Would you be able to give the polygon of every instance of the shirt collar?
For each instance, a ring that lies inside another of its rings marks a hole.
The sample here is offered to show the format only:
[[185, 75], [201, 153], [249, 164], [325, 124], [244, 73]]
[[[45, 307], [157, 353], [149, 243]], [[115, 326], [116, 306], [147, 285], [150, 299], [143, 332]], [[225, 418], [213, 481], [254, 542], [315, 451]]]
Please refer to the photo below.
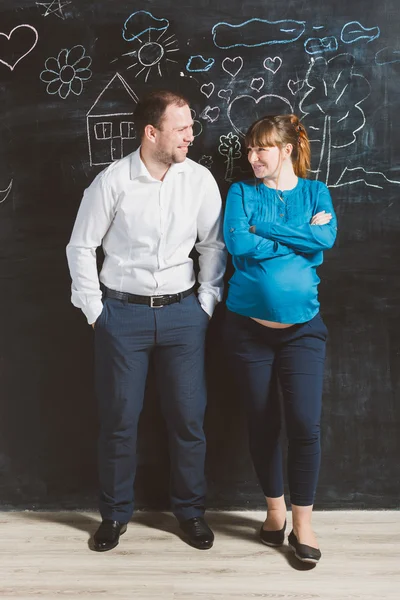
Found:
[[[158, 181], [153, 178], [147, 169], [140, 157], [140, 147], [131, 154], [130, 171], [130, 176], [131, 180], [139, 178], [144, 178], [151, 182]], [[171, 166], [168, 172], [178, 173], [191, 171], [192, 167], [189, 159], [185, 159], [182, 163], [176, 163]]]

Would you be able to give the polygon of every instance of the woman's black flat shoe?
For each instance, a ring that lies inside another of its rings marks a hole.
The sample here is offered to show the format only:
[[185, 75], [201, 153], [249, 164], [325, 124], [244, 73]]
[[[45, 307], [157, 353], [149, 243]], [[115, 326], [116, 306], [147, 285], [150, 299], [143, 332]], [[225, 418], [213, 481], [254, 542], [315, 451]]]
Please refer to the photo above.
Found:
[[292, 530], [288, 537], [288, 542], [290, 547], [294, 550], [296, 558], [303, 562], [315, 564], [318, 563], [322, 555], [320, 550], [317, 548], [311, 547], [307, 545], [299, 543], [296, 536]]
[[260, 534], [260, 538], [262, 543], [269, 546], [275, 547], [280, 546], [284, 543], [285, 535], [286, 523], [286, 519], [284, 525], [281, 530], [269, 531], [264, 530], [261, 526]]

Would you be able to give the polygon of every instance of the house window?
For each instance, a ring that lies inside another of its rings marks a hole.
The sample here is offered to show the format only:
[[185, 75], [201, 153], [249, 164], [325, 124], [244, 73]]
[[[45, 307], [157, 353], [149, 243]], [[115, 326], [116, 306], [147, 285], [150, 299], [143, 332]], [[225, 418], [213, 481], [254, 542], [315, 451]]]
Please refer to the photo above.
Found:
[[136, 137], [134, 124], [135, 123], [131, 122], [124, 121], [120, 123], [120, 130], [121, 138], [127, 139]]
[[111, 139], [112, 135], [112, 123], [110, 122], [101, 122], [95, 124], [95, 135], [96, 139], [100, 140], [101, 139]]

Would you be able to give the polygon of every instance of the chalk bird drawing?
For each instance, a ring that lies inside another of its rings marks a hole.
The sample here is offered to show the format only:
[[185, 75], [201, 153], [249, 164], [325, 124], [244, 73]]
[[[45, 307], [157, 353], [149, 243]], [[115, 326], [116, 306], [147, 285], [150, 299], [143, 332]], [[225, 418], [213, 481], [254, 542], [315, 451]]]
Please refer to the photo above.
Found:
[[57, 57], [49, 57], [45, 62], [45, 68], [40, 74], [40, 80], [47, 84], [46, 89], [47, 93], [51, 95], [58, 94], [62, 99], [66, 99], [71, 92], [76, 95], [80, 95], [83, 90], [83, 82], [87, 80], [92, 76], [92, 72], [89, 68], [92, 62], [91, 57], [87, 56], [85, 48], [79, 44], [70, 49], [62, 49], [59, 53]]
[[[12, 71], [13, 71], [17, 64], [23, 59], [34, 49], [38, 41], [39, 36], [37, 30], [32, 26], [28, 24], [21, 24], [13, 28], [8, 35], [7, 33], [0, 32], [0, 36], [5, 37], [8, 42], [6, 49], [10, 52], [11, 59], [7, 60], [4, 58], [0, 58], [0, 62]], [[22, 46], [23, 50], [19, 50]]]

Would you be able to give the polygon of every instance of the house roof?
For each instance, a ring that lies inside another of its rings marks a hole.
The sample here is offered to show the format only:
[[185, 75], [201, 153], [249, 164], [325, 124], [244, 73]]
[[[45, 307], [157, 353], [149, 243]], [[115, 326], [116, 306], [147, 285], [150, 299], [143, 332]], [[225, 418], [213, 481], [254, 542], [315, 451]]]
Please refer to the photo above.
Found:
[[138, 101], [138, 97], [129, 86], [122, 76], [118, 73], [116, 73], [100, 94], [88, 112], [87, 116], [99, 117], [115, 115], [133, 114], [136, 105]]

